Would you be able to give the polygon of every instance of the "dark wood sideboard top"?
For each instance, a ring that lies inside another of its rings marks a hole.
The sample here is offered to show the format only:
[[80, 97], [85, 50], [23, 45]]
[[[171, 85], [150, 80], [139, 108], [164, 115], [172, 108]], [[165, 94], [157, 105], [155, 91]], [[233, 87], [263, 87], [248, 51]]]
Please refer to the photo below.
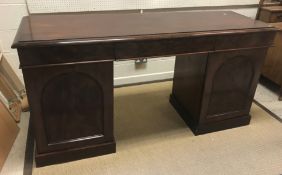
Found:
[[274, 28], [262, 22], [254, 20], [230, 11], [211, 11], [209, 12], [154, 12], [139, 14], [141, 13], [119, 14], [93, 14], [87, 13], [83, 14], [79, 13], [57, 14], [40, 14], [27, 16], [23, 18], [16, 37], [12, 46], [12, 48], [31, 46], [50, 45], [73, 44], [105, 42], [111, 42], [127, 40], [150, 39], [155, 38], [159, 39], [166, 38], [189, 36], [200, 35], [217, 34], [241, 30], [244, 32], [251, 30], [275, 30]]

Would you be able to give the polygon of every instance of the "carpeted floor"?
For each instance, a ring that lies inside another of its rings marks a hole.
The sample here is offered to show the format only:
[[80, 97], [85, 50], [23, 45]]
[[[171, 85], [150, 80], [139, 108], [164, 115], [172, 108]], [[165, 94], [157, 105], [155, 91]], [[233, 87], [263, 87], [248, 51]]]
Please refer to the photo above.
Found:
[[255, 96], [255, 100], [258, 102], [263, 106], [273, 113], [282, 120], [282, 101], [279, 101], [278, 98], [279, 98], [278, 95], [279, 88], [278, 90], [273, 87], [273, 84], [269, 84], [263, 83], [258, 85]]
[[29, 113], [27, 112], [25, 112], [21, 114], [21, 121], [19, 124], [20, 131], [15, 141], [7, 159], [6, 160], [3, 168], [1, 172], [0, 171], [0, 175], [23, 175], [24, 164], [26, 144], [29, 122]]
[[277, 175], [282, 174], [282, 126], [280, 122], [272, 117], [256, 105], [252, 106], [251, 116], [253, 117], [250, 125], [242, 127], [208, 134], [195, 137], [168, 102], [171, 89], [171, 82], [164, 82], [144, 85], [127, 87], [115, 89], [115, 134], [117, 145], [117, 153], [68, 163], [55, 165], [33, 169], [33, 175], [185, 175], [189, 174], [198, 175]]

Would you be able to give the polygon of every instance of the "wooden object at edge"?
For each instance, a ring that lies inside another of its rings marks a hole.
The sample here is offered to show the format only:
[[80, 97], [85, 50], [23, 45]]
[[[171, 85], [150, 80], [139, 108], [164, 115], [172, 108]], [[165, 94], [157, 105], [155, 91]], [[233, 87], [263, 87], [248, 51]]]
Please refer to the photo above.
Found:
[[[272, 6], [270, 9], [273, 7], [281, 7], [281, 3], [265, 0], [260, 0], [259, 5], [258, 11], [256, 17], [257, 20], [261, 20], [268, 23], [277, 28], [280, 30], [276, 35], [274, 43], [275, 47], [270, 48], [267, 54], [264, 66], [262, 70], [262, 75], [276, 84], [280, 86], [279, 99], [280, 100], [282, 100], [282, 60], [281, 56], [282, 54], [281, 50], [282, 44], [281, 46], [282, 36], [282, 24], [281, 19], [277, 17], [280, 17], [281, 14], [280, 9], [278, 12], [276, 8], [271, 9], [273, 10], [267, 11], [270, 13], [266, 14], [265, 15], [266, 10], [264, 10], [264, 13], [261, 13], [263, 7]], [[271, 18], [275, 13], [277, 18]], [[274, 21], [271, 23], [269, 22]]]
[[19, 122], [20, 120], [21, 110], [26, 111], [27, 108], [28, 110], [28, 106], [26, 94], [24, 86], [15, 73], [3, 55], [3, 54], [0, 53], [0, 90], [3, 95], [6, 99], [8, 103], [10, 113], [11, 113], [15, 121]]
[[4, 164], [15, 140], [18, 134], [19, 130], [19, 128], [15, 122], [12, 118], [10, 111], [7, 108], [4, 103], [0, 100], [0, 172]]

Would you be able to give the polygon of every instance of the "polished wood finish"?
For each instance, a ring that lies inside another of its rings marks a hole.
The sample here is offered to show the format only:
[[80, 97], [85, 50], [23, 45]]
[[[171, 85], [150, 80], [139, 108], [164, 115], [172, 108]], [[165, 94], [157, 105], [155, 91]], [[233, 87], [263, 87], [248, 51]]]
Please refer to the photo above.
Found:
[[[37, 153], [36, 158], [39, 162], [38, 166], [42, 165], [41, 160], [45, 155], [49, 158], [48, 152], [65, 152], [80, 147], [83, 156], [87, 156], [87, 150], [92, 149], [97, 149], [95, 145], [109, 145], [108, 151], [115, 152], [114, 146], [113, 127], [113, 62], [98, 62], [100, 63], [80, 64], [39, 68], [31, 68], [23, 69], [23, 73], [25, 77], [25, 82], [31, 108], [31, 115], [37, 117], [32, 117], [35, 132]], [[73, 156], [76, 154], [70, 154]]]
[[136, 14], [55, 14], [33, 15], [23, 18], [13, 46], [18, 48], [23, 46], [46, 45], [60, 45], [109, 42], [140, 39], [143, 40], [147, 38], [170, 38], [174, 36], [193, 35], [197, 35], [197, 32], [220, 33], [224, 33], [231, 30], [238, 30], [253, 29], [270, 28], [260, 21], [253, 21], [248, 18], [233, 12], [222, 12], [207, 12], [203, 13], [193, 12], [164, 12]]
[[36, 47], [18, 48], [19, 56], [24, 58], [21, 62], [21, 67], [33, 67], [39, 65], [46, 65], [64, 63], [76, 62], [97, 61], [103, 61], [108, 60], [113, 61], [115, 56], [114, 50], [114, 46], [111, 44], [85, 44], [81, 45], [70, 45], [52, 46]]
[[272, 6], [268, 7], [265, 7], [261, 8], [260, 17], [259, 15], [259, 20], [261, 20], [265, 22], [271, 23], [278, 22], [282, 22], [282, 6]]
[[[282, 46], [281, 41], [282, 43], [282, 31], [281, 33], [282, 27], [282, 5], [280, 4], [275, 4], [277, 5], [263, 7], [261, 8], [261, 12], [257, 14], [258, 18], [256, 18], [265, 22], [269, 22], [270, 24], [278, 29], [279, 29], [275, 37], [274, 43], [274, 47], [270, 48], [267, 54], [265, 63], [263, 67], [262, 74], [264, 77], [270, 80], [276, 84], [280, 86], [279, 99], [280, 100], [282, 100], [282, 68], [281, 70], [282, 64], [282, 59], [281, 54]], [[263, 6], [265, 5], [263, 2]]]
[[[115, 143], [113, 135], [113, 61], [118, 60], [136, 59], [140, 57], [152, 57], [177, 55], [172, 96], [171, 101], [184, 120], [193, 122], [190, 128], [201, 128], [194, 134], [201, 134], [248, 124], [250, 119], [249, 112], [261, 66], [266, 49], [272, 45], [276, 29], [261, 22], [255, 21], [232, 12], [155, 12], [157, 13], [134, 14], [80, 14], [32, 15], [23, 19], [12, 47], [17, 48], [28, 94], [36, 141], [37, 153], [36, 157], [37, 167], [97, 155], [115, 152]], [[225, 98], [230, 98], [224, 103]]]
[[235, 51], [223, 52], [209, 54], [206, 72], [204, 91], [205, 96], [203, 97], [201, 114], [206, 117], [201, 122], [208, 122], [221, 120], [225, 120], [229, 118], [233, 118], [237, 116], [244, 116], [249, 114], [250, 109], [254, 95], [260, 73], [260, 70], [266, 54], [267, 48], [258, 48], [260, 49], [255, 49]]
[[267, 48], [263, 49], [258, 49], [223, 52], [208, 54], [203, 54], [187, 56], [187, 55], [176, 57], [175, 70], [173, 85], [173, 91], [170, 101], [177, 110], [186, 123], [190, 126], [192, 130], [196, 135], [238, 126], [242, 126], [242, 121], [244, 125], [249, 123], [250, 119], [249, 113], [259, 76], [260, 69], [263, 63]]
[[273, 82], [280, 86], [281, 89], [279, 94], [279, 98], [281, 101], [282, 97], [282, 23], [273, 23], [273, 27], [274, 26], [279, 29], [281, 29], [277, 33], [274, 41], [275, 45], [275, 46], [270, 48], [267, 54], [265, 63], [262, 71], [262, 75]]
[[282, 3], [277, 0], [260, 0], [259, 2], [259, 6], [257, 11], [256, 18], [254, 19], [259, 20], [260, 14], [261, 16], [261, 11], [263, 7], [267, 7], [281, 5], [281, 4]]
[[251, 116], [247, 115], [248, 116], [243, 116], [231, 118], [227, 120], [223, 120], [216, 122], [207, 123], [203, 123], [201, 124], [197, 123], [197, 120], [194, 120], [193, 117], [185, 107], [180, 103], [179, 102], [173, 94], [171, 94], [170, 98], [170, 102], [185, 122], [190, 128], [195, 135], [199, 135], [217, 131], [228, 129], [236, 127], [248, 125], [250, 122]]
[[97, 144], [96, 144], [92, 146], [87, 146], [79, 147], [79, 149], [75, 148], [71, 149], [67, 149], [58, 151], [55, 151], [39, 154], [37, 150], [35, 155], [36, 161], [36, 167], [40, 167], [48, 165], [70, 161], [93, 157], [95, 156], [99, 156], [107, 154], [116, 152], [116, 145], [114, 141], [112, 142]]

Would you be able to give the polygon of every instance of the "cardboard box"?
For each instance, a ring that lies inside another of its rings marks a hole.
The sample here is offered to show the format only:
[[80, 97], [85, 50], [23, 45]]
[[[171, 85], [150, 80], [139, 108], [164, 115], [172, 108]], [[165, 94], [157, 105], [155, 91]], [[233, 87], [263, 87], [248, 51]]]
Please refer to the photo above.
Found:
[[26, 110], [29, 107], [27, 102], [25, 90], [24, 86], [17, 76], [8, 62], [2, 54], [0, 52], [0, 90], [3, 95], [7, 101], [11, 115], [12, 114], [15, 121], [19, 122], [22, 109], [22, 108]]
[[9, 153], [18, 134], [19, 130], [19, 129], [15, 121], [14, 121], [10, 112], [7, 108], [3, 101], [0, 98], [0, 172], [2, 168], [6, 159], [7, 159]]
[[23, 92], [25, 95], [25, 88], [23, 84], [18, 77], [10, 65], [7, 60], [4, 56], [4, 55], [0, 53], [0, 73], [5, 77], [6, 77], [8, 83], [10, 84], [11, 88], [15, 90], [21, 96]]

